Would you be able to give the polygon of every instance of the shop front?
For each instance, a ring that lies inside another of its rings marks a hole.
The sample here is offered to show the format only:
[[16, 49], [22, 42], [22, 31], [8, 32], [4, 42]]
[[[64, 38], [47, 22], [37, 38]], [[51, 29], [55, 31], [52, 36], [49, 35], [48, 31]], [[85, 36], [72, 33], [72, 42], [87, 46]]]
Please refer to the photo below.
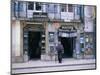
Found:
[[[81, 53], [80, 50], [80, 22], [65, 22], [67, 23], [61, 22], [55, 23], [51, 21], [52, 22], [44, 21], [46, 22], [38, 21], [20, 21], [20, 24], [19, 25], [21, 26], [20, 31], [20, 47], [19, 51], [20, 50], [19, 52], [17, 49], [15, 54], [21, 53], [20, 54], [22, 55], [18, 55], [21, 57], [19, 58], [17, 58], [14, 54], [13, 58], [14, 57], [17, 59], [18, 60], [13, 61], [16, 62], [18, 61], [19, 62], [25, 62], [32, 60], [56, 60], [57, 56], [57, 52], [56, 47], [57, 45], [59, 40], [60, 40], [64, 48], [64, 51], [63, 58], [80, 58]], [[20, 61], [19, 60], [19, 59], [22, 60]], [[16, 38], [17, 40], [17, 35]], [[15, 39], [15, 36], [14, 37]]]
[[41, 56], [44, 52], [45, 54], [45, 30], [44, 26], [42, 22], [41, 23], [37, 22], [26, 22], [27, 25], [23, 28], [23, 53], [24, 51], [23, 55], [24, 54], [23, 58], [24, 56], [24, 61], [35, 60], [40, 60], [41, 58]]
[[60, 23], [62, 22], [59, 22], [55, 23], [48, 23], [48, 36], [45, 37], [48, 37], [48, 49], [47, 47], [48, 51], [47, 49], [48, 53], [48, 57], [49, 55], [48, 59], [50, 59], [55, 60], [57, 56], [57, 52], [56, 47], [58, 43], [58, 41], [60, 41], [64, 48], [63, 58], [80, 58], [81, 57], [80, 46], [80, 31], [81, 33], [80, 28], [80, 24], [81, 23], [77, 22], [72, 23], [74, 22], [69, 22], [63, 23], [65, 22]]
[[94, 36], [93, 32], [85, 32], [85, 46], [84, 57], [87, 58], [95, 58], [95, 56], [94, 56], [96, 52], [95, 53], [94, 40], [93, 34]]
[[58, 31], [58, 35], [59, 41], [61, 41], [62, 46], [63, 44], [64, 49], [63, 58], [73, 58], [74, 56], [74, 50], [77, 48], [75, 47], [77, 35], [77, 30], [73, 27], [75, 26], [67, 26], [63, 25], [65, 26], [62, 25], [59, 29]]

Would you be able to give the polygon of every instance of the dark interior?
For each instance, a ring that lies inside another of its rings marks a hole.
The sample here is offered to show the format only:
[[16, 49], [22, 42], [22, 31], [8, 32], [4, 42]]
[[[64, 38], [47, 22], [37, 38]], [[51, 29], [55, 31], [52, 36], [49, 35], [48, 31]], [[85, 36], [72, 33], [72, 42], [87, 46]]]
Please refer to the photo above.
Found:
[[29, 36], [28, 41], [28, 49], [29, 47], [28, 52], [29, 59], [39, 59], [41, 54], [41, 49], [40, 51], [41, 48], [39, 44], [41, 39], [41, 33], [39, 32], [33, 31], [29, 31], [28, 34], [28, 38]]
[[73, 56], [73, 37], [68, 38], [70, 37], [66, 38], [68, 37], [61, 37], [60, 40], [61, 38], [61, 42], [64, 48], [64, 51], [63, 58], [72, 58]]

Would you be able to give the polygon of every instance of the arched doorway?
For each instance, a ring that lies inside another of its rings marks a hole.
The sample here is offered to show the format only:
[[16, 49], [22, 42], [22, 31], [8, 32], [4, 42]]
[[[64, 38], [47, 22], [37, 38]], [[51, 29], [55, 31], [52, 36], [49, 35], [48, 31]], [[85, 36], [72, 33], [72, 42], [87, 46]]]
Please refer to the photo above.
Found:
[[75, 44], [76, 44], [77, 30], [75, 28], [74, 29], [72, 25], [72, 27], [70, 26], [61, 26], [58, 31], [58, 38], [60, 42], [61, 40], [61, 44], [62, 44], [64, 49], [63, 58], [73, 58], [74, 49], [76, 48]]
[[39, 25], [29, 24], [25, 26], [23, 30], [23, 36], [24, 34], [23, 39], [23, 41], [24, 45], [23, 43], [24, 53], [27, 52], [28, 58], [28, 60], [36, 60], [41, 58], [41, 46], [42, 34], [44, 31], [44, 27], [41, 25]]

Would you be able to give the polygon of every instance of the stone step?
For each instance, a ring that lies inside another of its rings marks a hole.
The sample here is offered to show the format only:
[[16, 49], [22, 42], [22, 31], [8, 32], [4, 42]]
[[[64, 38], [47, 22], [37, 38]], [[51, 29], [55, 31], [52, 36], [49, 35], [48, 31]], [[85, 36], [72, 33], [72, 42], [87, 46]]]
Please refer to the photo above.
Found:
[[66, 71], [79, 70], [92, 69], [96, 69], [96, 67], [95, 63], [92, 63], [88, 64], [77, 64], [69, 65], [65, 65], [51, 66], [46, 66], [42, 67], [44, 66], [40, 67], [42, 66], [38, 67], [31, 67], [17, 68], [13, 68], [12, 70], [12, 74], [16, 74], [25, 73], [36, 73], [45, 72], [49, 72], [62, 71]]

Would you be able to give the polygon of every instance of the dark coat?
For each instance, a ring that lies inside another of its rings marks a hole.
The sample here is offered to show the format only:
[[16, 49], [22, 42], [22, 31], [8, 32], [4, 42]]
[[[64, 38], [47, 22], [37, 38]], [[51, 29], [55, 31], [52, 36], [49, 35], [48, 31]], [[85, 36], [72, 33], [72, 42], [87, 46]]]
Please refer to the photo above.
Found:
[[63, 53], [63, 49], [64, 50], [62, 45], [61, 44], [57, 44], [59, 45], [56, 47], [57, 52], [60, 53], [58, 52]]

